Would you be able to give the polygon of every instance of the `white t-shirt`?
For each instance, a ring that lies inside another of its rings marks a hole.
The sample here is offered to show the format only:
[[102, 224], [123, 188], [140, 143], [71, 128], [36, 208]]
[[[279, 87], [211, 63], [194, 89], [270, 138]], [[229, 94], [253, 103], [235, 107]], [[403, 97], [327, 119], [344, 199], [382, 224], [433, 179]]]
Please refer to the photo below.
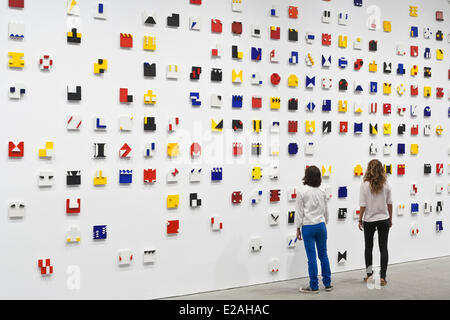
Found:
[[328, 223], [328, 211], [326, 195], [324, 191], [318, 188], [311, 187], [306, 185], [301, 188], [297, 194], [298, 201], [297, 220], [297, 227], [299, 228], [303, 225], [313, 225], [318, 224], [322, 222]]
[[370, 188], [370, 184], [367, 180], [361, 184], [360, 189], [360, 194], [359, 205], [366, 208], [364, 213], [363, 220], [367, 222], [371, 222], [389, 219], [389, 215], [387, 207], [388, 204], [392, 204], [391, 191], [390, 187], [386, 182], [383, 188], [380, 192], [376, 194], [371, 192]]

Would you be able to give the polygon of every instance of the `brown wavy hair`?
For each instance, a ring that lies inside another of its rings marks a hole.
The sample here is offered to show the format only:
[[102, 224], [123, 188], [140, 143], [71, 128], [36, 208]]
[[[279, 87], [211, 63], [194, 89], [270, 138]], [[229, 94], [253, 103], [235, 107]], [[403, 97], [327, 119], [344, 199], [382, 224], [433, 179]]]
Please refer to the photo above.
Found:
[[368, 181], [370, 185], [371, 192], [374, 193], [378, 193], [382, 190], [383, 190], [384, 185], [387, 181], [387, 176], [385, 172], [384, 168], [382, 164], [379, 160], [375, 159], [372, 159], [368, 164], [366, 172], [364, 176], [363, 181]]

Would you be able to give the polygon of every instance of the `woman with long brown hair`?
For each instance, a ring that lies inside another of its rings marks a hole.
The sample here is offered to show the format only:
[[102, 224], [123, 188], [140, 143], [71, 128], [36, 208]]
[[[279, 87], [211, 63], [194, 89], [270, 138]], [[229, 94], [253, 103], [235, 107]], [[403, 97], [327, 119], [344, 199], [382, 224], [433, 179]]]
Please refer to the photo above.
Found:
[[373, 159], [369, 163], [360, 188], [359, 206], [360, 204], [359, 230], [364, 231], [365, 247], [365, 255], [366, 271], [367, 275], [364, 279], [365, 282], [373, 275], [372, 264], [373, 237], [376, 230], [378, 233], [378, 240], [380, 252], [381, 267], [380, 274], [380, 284], [383, 286], [387, 284], [386, 278], [386, 274], [388, 262], [388, 238], [389, 230], [392, 225], [392, 204], [391, 189], [387, 182], [387, 177], [383, 165], [379, 160]]

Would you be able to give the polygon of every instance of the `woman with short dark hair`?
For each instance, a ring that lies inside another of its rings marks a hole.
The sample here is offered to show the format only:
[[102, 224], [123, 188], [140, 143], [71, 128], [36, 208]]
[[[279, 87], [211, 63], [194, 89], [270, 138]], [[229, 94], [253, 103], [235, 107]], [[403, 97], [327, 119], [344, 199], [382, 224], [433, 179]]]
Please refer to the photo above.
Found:
[[387, 285], [386, 274], [388, 262], [388, 238], [389, 230], [392, 225], [392, 206], [391, 189], [387, 182], [387, 177], [382, 164], [379, 160], [373, 159], [369, 163], [360, 188], [359, 206], [360, 204], [359, 230], [364, 231], [365, 249], [365, 256], [366, 270], [367, 276], [363, 279], [366, 283], [373, 274], [372, 265], [373, 238], [376, 229], [378, 233], [378, 240], [380, 252], [381, 267], [380, 274], [380, 285]]
[[315, 166], [310, 166], [305, 169], [305, 175], [302, 183], [306, 186], [300, 189], [297, 195], [299, 204], [299, 208], [297, 218], [297, 236], [298, 240], [302, 240], [302, 233], [303, 235], [304, 245], [308, 260], [308, 269], [310, 280], [309, 286], [304, 288], [300, 288], [300, 292], [309, 293], [318, 293], [319, 289], [318, 272], [316, 254], [316, 245], [317, 247], [317, 254], [321, 262], [322, 280], [326, 291], [330, 291], [334, 288], [331, 284], [331, 272], [327, 252], [327, 234], [326, 223], [328, 223], [328, 215], [327, 200], [325, 192], [320, 189], [321, 181], [321, 171]]

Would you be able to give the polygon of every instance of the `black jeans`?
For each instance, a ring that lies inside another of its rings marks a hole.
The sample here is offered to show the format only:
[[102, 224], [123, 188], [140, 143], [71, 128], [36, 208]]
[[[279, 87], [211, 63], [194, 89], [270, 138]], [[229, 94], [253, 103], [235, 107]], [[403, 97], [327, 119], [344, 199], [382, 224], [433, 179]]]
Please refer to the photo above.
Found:
[[365, 259], [367, 274], [369, 276], [373, 274], [372, 265], [372, 259], [373, 241], [375, 230], [379, 231], [378, 232], [378, 245], [379, 243], [381, 266], [380, 277], [384, 279], [386, 278], [386, 274], [388, 262], [388, 237], [390, 226], [390, 219], [371, 222], [364, 222], [363, 227], [364, 225], [365, 251]]

